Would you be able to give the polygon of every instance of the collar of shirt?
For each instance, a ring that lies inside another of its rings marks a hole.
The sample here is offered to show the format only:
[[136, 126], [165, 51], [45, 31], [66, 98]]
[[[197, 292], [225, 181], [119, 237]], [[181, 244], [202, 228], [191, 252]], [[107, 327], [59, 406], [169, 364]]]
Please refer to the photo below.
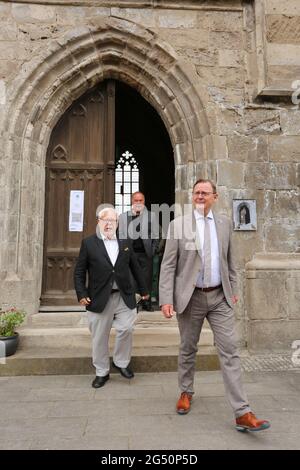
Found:
[[112, 238], [110, 238], [106, 237], [101, 231], [100, 233], [101, 237], [104, 242], [107, 241], [115, 241], [113, 240], [117, 241], [117, 238], [115, 234]]
[[[195, 209], [194, 210], [194, 215], [196, 220], [202, 219], [203, 221], [204, 217], [200, 212]], [[210, 210], [206, 217], [210, 219], [214, 219], [212, 210]]]
[[144, 210], [143, 208], [142, 210], [137, 212], [132, 209], [131, 208], [131, 212], [133, 216], [141, 216]]

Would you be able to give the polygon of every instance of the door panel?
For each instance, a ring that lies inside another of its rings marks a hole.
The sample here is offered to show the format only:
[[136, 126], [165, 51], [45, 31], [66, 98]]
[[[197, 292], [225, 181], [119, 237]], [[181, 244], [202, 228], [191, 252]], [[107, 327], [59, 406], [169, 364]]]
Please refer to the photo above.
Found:
[[[73, 286], [73, 273], [82, 238], [95, 233], [96, 219], [96, 209], [98, 205], [105, 202], [114, 203], [115, 117], [115, 84], [112, 80], [101, 84], [81, 97], [69, 108], [53, 130], [48, 149], [46, 168], [46, 191], [44, 253], [43, 284], [41, 301], [42, 305], [71, 305], [78, 304]], [[69, 232], [69, 203], [71, 190], [84, 190], [84, 217], [83, 232]]]

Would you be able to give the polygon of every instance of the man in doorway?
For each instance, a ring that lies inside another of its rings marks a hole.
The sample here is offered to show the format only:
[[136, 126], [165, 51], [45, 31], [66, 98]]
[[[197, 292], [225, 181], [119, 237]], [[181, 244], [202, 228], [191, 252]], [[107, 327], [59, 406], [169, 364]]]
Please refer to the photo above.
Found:
[[185, 414], [189, 412], [194, 391], [195, 362], [198, 342], [205, 317], [211, 326], [220, 361], [226, 393], [236, 418], [236, 429], [240, 431], [259, 431], [270, 427], [269, 421], [258, 420], [251, 410], [242, 386], [240, 361], [237, 351], [234, 329], [234, 319], [233, 306], [238, 300], [236, 288], [237, 278], [234, 264], [231, 234], [231, 223], [227, 217], [214, 214], [211, 209], [219, 197], [213, 180], [199, 179], [194, 185], [192, 194], [193, 208], [192, 213], [177, 218], [170, 224], [160, 276], [160, 304], [165, 318], [171, 318], [176, 310], [181, 340], [178, 365], [178, 376], [181, 393], [176, 408], [178, 414]]
[[[139, 264], [144, 274], [146, 281], [147, 290], [151, 295], [152, 287], [153, 263], [153, 258], [159, 244], [159, 225], [154, 213], [148, 211], [145, 205], [145, 197], [143, 193], [139, 191], [132, 194], [131, 203], [132, 201], [132, 209], [120, 215], [119, 220], [119, 236], [124, 239], [128, 238], [132, 239], [132, 245]], [[151, 302], [151, 298], [148, 299], [150, 300], [142, 301], [142, 309], [148, 311], [154, 311]]]
[[[130, 270], [134, 277], [140, 293], [145, 300], [149, 297], [142, 272], [134, 254], [131, 241], [118, 239], [116, 233], [118, 222], [118, 215], [114, 208], [105, 208], [101, 210], [101, 205], [96, 210], [97, 222], [96, 233], [82, 241], [79, 257], [75, 268], [74, 279], [76, 293], [80, 304], [86, 307], [89, 327], [92, 337], [93, 364], [96, 370], [96, 376], [92, 383], [93, 388], [103, 387], [109, 378], [109, 337], [112, 326], [116, 331], [115, 345], [113, 356], [113, 365], [123, 377], [130, 379], [135, 376], [129, 366], [132, 349], [132, 336], [136, 315], [135, 287], [131, 284]], [[86, 277], [88, 273], [88, 285], [86, 288]]]

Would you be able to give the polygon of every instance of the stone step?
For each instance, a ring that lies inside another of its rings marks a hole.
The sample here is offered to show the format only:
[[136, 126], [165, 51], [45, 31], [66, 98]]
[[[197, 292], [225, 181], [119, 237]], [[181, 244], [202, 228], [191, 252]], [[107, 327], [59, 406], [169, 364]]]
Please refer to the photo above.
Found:
[[40, 306], [39, 308], [39, 312], [53, 312], [51, 313], [60, 312], [81, 312], [85, 311], [85, 307], [82, 306], [78, 304], [77, 305], [63, 306]]
[[76, 327], [81, 327], [86, 325], [86, 313], [83, 309], [83, 311], [66, 312], [62, 311], [44, 312], [40, 312], [31, 316], [28, 320], [27, 325], [33, 328], [47, 328]]
[[[31, 328], [78, 328], [87, 327], [87, 314], [85, 310], [71, 312], [57, 311], [50, 312], [40, 312], [31, 316], [28, 321], [27, 326]], [[151, 327], [158, 328], [172, 327], [178, 330], [177, 320], [175, 316], [169, 320], [165, 318], [160, 311], [148, 312], [141, 311], [137, 316], [136, 329], [141, 328], [147, 328]], [[209, 344], [213, 346], [213, 336], [208, 322], [205, 319], [204, 323], [202, 333], [211, 338]]]
[[[31, 316], [28, 320], [28, 325], [32, 328], [44, 328], [49, 327], [53, 328], [68, 327], [81, 327], [87, 325], [87, 314], [85, 310], [69, 312], [62, 311], [40, 312]], [[137, 324], [140, 326], [147, 326], [153, 324], [161, 326], [168, 326], [173, 325], [177, 327], [177, 322], [175, 317], [166, 320], [160, 311], [148, 312], [141, 311], [137, 316]]]
[[[33, 348], [42, 351], [44, 347], [51, 350], [59, 348], [64, 348], [69, 351], [74, 351], [91, 352], [91, 338], [90, 333], [87, 327], [37, 328], [25, 327], [19, 330], [20, 336], [20, 349]], [[179, 345], [179, 332], [177, 326], [166, 326], [162, 327], [152, 324], [147, 326], [143, 326], [137, 325], [134, 331], [133, 342], [134, 347], [139, 348], [166, 347]], [[207, 328], [203, 328], [200, 340], [199, 345], [208, 346], [212, 346], [212, 334], [211, 330]], [[113, 347], [115, 332], [113, 328], [110, 337], [110, 347]]]
[[[19, 349], [16, 354], [7, 358], [4, 364], [0, 360], [0, 376], [53, 375], [67, 375], [94, 374], [95, 371], [89, 354], [84, 354], [80, 351], [69, 351], [65, 348], [48, 349], [26, 348], [24, 349]], [[166, 347], [141, 348], [134, 348], [132, 356], [131, 365], [135, 372], [166, 372], [177, 371], [178, 363], [178, 347]], [[210, 346], [201, 346], [196, 357], [196, 370], [219, 370], [219, 361], [215, 349]]]
[[[0, 359], [0, 376], [21, 375], [94, 374], [91, 357], [91, 337], [87, 325], [86, 313], [82, 311], [69, 312], [56, 310], [51, 312], [41, 312], [30, 317], [28, 324], [19, 330], [20, 336], [20, 344], [17, 353], [13, 356], [6, 358], [5, 363]], [[133, 351], [131, 364], [136, 372], [164, 372], [177, 370], [178, 356], [179, 334], [176, 318], [168, 320], [164, 318], [160, 312], [139, 312], [134, 332]], [[196, 362], [197, 370], [219, 370], [219, 361], [213, 343], [212, 333], [206, 322], [202, 330]], [[109, 346], [112, 354], [114, 342], [115, 330], [112, 329]]]

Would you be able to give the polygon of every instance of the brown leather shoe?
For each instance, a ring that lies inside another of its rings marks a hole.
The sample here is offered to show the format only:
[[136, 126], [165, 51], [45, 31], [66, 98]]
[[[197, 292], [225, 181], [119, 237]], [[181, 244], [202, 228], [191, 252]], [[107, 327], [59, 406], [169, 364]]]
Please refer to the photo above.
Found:
[[269, 422], [265, 420], [258, 420], [255, 415], [251, 412], [249, 412], [236, 419], [236, 428], [237, 430], [242, 432], [249, 431], [259, 431], [270, 428], [270, 422]]
[[187, 414], [190, 410], [192, 398], [192, 395], [186, 392], [182, 392], [176, 406], [176, 410], [178, 414]]

